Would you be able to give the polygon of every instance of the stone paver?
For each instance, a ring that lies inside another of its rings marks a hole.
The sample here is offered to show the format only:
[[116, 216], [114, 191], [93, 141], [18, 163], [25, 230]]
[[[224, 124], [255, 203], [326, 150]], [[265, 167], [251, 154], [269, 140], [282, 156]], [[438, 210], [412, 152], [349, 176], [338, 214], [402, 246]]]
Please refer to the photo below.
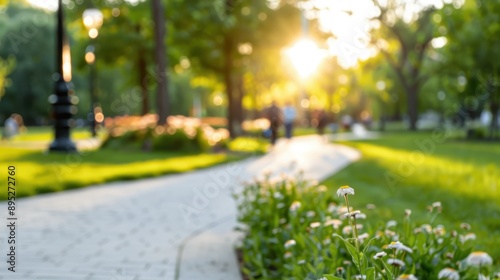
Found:
[[[198, 171], [130, 182], [118, 182], [76, 190], [37, 196], [18, 200], [17, 254], [16, 273], [8, 272], [6, 263], [7, 233], [5, 225], [0, 228], [0, 279], [41, 279], [90, 280], [95, 279], [114, 280], [205, 279], [239, 279], [239, 274], [233, 246], [238, 237], [232, 230], [236, 224], [236, 206], [230, 194], [241, 189], [241, 182], [264, 172], [271, 172], [275, 177], [282, 173], [293, 173], [290, 162], [295, 162], [294, 168], [303, 170], [308, 178], [322, 179], [360, 157], [359, 153], [349, 148], [329, 144], [317, 136], [297, 138], [291, 141], [283, 140], [267, 155]], [[0, 217], [6, 224], [7, 212], [6, 201], [0, 204]]]

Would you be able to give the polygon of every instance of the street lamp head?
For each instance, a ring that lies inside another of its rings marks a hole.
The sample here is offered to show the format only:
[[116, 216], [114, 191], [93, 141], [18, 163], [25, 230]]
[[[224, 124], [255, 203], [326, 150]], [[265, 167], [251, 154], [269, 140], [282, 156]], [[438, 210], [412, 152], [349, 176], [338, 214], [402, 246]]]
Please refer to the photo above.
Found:
[[101, 11], [97, 9], [93, 8], [89, 8], [91, 9], [86, 9], [83, 14], [83, 22], [86, 28], [89, 32], [89, 37], [93, 38], [97, 37], [98, 33], [98, 29], [102, 26], [103, 22], [103, 15]]
[[94, 64], [95, 60], [95, 54], [92, 52], [87, 52], [85, 55], [85, 59], [86, 61], [89, 65]]

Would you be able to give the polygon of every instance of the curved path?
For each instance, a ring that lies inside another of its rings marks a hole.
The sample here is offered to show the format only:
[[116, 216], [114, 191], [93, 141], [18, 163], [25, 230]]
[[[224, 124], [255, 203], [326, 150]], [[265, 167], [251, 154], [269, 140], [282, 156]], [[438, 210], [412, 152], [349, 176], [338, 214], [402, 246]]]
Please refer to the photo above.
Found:
[[[285, 173], [293, 174], [298, 169], [303, 170], [308, 178], [320, 180], [339, 170], [361, 156], [357, 151], [344, 146], [329, 144], [317, 135], [279, 141], [272, 151], [264, 156], [193, 172], [129, 182], [118, 182], [76, 190], [19, 199], [17, 209], [17, 223], [16, 272], [7, 271], [7, 228], [4, 224], [0, 229], [0, 252], [3, 257], [0, 266], [0, 279], [13, 279], [88, 280], [96, 279], [109, 280], [212, 279], [240, 279], [233, 246], [238, 237], [232, 230], [236, 224], [236, 207], [230, 194], [241, 188], [241, 182], [270, 171], [275, 176]], [[7, 225], [7, 202], [0, 202], [0, 216]]]

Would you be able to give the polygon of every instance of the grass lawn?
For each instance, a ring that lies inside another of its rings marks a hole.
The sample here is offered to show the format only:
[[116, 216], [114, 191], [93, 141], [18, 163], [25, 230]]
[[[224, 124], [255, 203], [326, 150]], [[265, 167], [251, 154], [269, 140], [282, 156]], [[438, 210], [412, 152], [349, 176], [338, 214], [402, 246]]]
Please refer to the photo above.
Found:
[[[244, 158], [251, 155], [266, 152], [268, 144], [265, 139], [239, 138], [229, 143], [230, 152], [221, 153], [190, 154], [171, 152], [143, 152], [139, 150], [122, 150], [104, 149], [88, 151], [84, 151], [79, 154], [69, 154], [47, 153], [46, 148], [52, 139], [52, 130], [48, 127], [29, 127], [26, 133], [17, 136], [9, 142], [0, 143], [0, 170], [5, 170], [6, 175], [8, 166], [12, 165], [16, 167], [17, 195], [19, 197], [83, 187], [90, 185], [121, 180], [129, 180], [190, 171]], [[90, 133], [85, 129], [74, 129], [72, 133], [72, 140], [86, 139], [90, 137]], [[4, 191], [0, 193], [0, 199], [5, 200], [8, 194]]]
[[[0, 169], [6, 172], [9, 165], [16, 166], [17, 196], [25, 196], [76, 188], [118, 180], [129, 180], [162, 175], [166, 174], [184, 172], [200, 168], [207, 167], [242, 158], [242, 155], [214, 154], [205, 154], [187, 155], [171, 153], [166, 153], [120, 152], [109, 150], [88, 151], [80, 154], [46, 154], [42, 151], [25, 149], [0, 147], [2, 158]], [[0, 192], [0, 199], [6, 199], [6, 192]]]
[[[28, 127], [26, 132], [21, 133], [14, 138], [14, 141], [51, 141], [54, 136], [53, 127]], [[90, 134], [89, 128], [85, 127], [83, 128], [75, 128], [71, 130], [71, 139], [76, 140], [86, 139], [91, 137], [91, 132]]]
[[[427, 210], [427, 206], [438, 200], [443, 204], [442, 212], [434, 222], [433, 226], [440, 224], [457, 229], [462, 221], [471, 224], [472, 230], [477, 236], [478, 249], [490, 252], [498, 268], [500, 256], [500, 143], [481, 142], [468, 142], [451, 139], [440, 141], [434, 141], [430, 133], [404, 133], [386, 133], [381, 139], [341, 143], [358, 149], [362, 152], [363, 158], [326, 180], [325, 184], [335, 190], [342, 185], [349, 185], [356, 189], [356, 195], [352, 197], [352, 206], [367, 213], [370, 219], [402, 219], [405, 209], [412, 209], [412, 220], [420, 224], [430, 223], [430, 215]], [[366, 210], [366, 205], [370, 203], [376, 204], [376, 210]]]

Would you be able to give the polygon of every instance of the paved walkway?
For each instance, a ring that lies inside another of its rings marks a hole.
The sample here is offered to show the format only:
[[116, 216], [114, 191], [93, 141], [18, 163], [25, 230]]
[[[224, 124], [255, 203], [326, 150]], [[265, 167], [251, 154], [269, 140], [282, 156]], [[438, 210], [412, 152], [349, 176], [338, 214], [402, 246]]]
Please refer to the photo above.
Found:
[[[320, 180], [342, 168], [360, 156], [357, 151], [343, 146], [333, 145], [316, 136], [295, 138], [291, 141], [283, 140], [267, 155], [198, 171], [130, 182], [118, 182], [76, 190], [38, 196], [18, 200], [17, 220], [17, 260], [15, 273], [8, 271], [6, 262], [7, 230], [5, 225], [0, 227], [0, 252], [3, 257], [0, 266], [0, 279], [13, 279], [89, 280], [94, 279], [111, 280], [240, 279], [233, 246], [238, 237], [232, 230], [236, 224], [236, 208], [230, 193], [241, 189], [241, 182], [264, 172], [270, 172], [275, 176], [281, 173], [292, 173], [290, 162], [296, 162], [296, 168], [304, 170], [307, 177]], [[0, 216], [7, 225], [7, 204], [3, 201], [0, 205]]]

